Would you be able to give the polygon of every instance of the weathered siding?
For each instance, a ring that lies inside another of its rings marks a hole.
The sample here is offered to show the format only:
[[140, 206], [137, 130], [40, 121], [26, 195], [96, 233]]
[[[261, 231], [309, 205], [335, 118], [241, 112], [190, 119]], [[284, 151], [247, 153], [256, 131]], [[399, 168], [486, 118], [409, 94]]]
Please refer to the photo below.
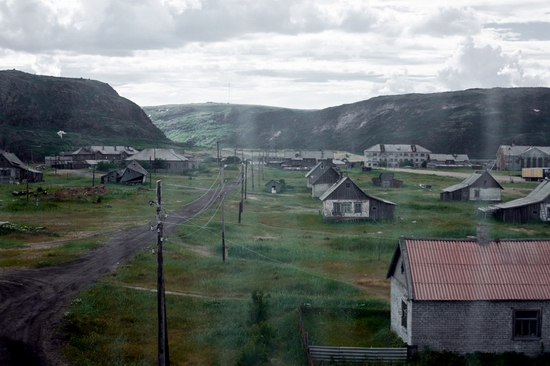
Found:
[[[412, 345], [410, 338], [411, 334], [411, 301], [408, 300], [409, 296], [405, 284], [405, 277], [401, 274], [399, 269], [401, 264], [399, 262], [395, 276], [391, 278], [391, 289], [390, 293], [391, 299], [391, 328], [403, 341], [409, 345]], [[401, 316], [402, 312], [402, 305], [404, 301], [407, 305], [407, 327], [402, 326], [402, 320]]]
[[[533, 356], [540, 353], [542, 344], [550, 344], [550, 302], [546, 301], [415, 301], [410, 307], [411, 313], [410, 335], [406, 338], [409, 345], [417, 345], [421, 351], [425, 347], [438, 351], [449, 350], [461, 353], [486, 352], [500, 353], [505, 352], [520, 352]], [[514, 339], [513, 328], [513, 309], [541, 309], [541, 339], [525, 340]]]
[[[364, 219], [369, 218], [369, 200], [328, 200], [328, 199], [323, 202], [324, 208], [324, 212], [323, 216], [328, 219]], [[334, 207], [336, 203], [340, 204], [345, 202], [346, 203], [351, 203], [351, 212], [336, 212]], [[356, 214], [354, 208], [356, 203], [361, 203], [361, 212]]]
[[316, 184], [312, 186], [312, 198], [318, 198], [330, 188], [334, 183], [323, 183], [321, 184]]
[[534, 204], [517, 207], [506, 208], [495, 211], [494, 216], [498, 219], [505, 222], [514, 223], [525, 223], [531, 220], [540, 220], [540, 203], [534, 203]]
[[[501, 188], [485, 188], [469, 187], [469, 201], [492, 201], [501, 202]], [[476, 195], [476, 191], [479, 193]]]

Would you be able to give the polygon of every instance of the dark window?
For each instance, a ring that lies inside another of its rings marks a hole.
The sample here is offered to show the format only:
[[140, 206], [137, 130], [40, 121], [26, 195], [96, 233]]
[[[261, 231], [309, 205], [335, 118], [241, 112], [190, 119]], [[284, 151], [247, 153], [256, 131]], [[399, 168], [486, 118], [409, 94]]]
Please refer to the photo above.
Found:
[[407, 319], [408, 307], [406, 302], [404, 301], [402, 301], [401, 316], [401, 325], [405, 328], [407, 328]]
[[376, 211], [377, 209], [376, 205], [375, 207], [374, 205], [371, 209], [372, 211]]
[[340, 212], [340, 203], [336, 202], [333, 205], [333, 212]]
[[474, 196], [475, 198], [479, 198], [480, 196], [480, 191], [476, 189], [474, 192]]
[[529, 337], [530, 338], [540, 338], [540, 310], [514, 310], [514, 337], [517, 338]]
[[341, 212], [346, 213], [350, 213], [351, 211], [351, 203], [349, 202], [345, 202], [340, 204], [341, 210]]
[[351, 183], [347, 182], [346, 184], [346, 188], [349, 188], [347, 189], [351, 188]]
[[355, 213], [361, 213], [362, 209], [361, 203], [355, 203], [354, 207], [355, 209]]

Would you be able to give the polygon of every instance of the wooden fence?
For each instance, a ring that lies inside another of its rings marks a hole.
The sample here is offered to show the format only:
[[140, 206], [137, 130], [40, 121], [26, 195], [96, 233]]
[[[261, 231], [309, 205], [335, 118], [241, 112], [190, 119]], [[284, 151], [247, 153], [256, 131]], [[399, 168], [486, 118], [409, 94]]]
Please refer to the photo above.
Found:
[[374, 348], [352, 347], [343, 347], [315, 346], [309, 345], [308, 334], [305, 329], [303, 323], [301, 307], [299, 303], [298, 308], [298, 314], [300, 330], [303, 345], [307, 358], [308, 366], [322, 365], [325, 362], [370, 362], [401, 363], [405, 363], [409, 358], [414, 357], [415, 347]]

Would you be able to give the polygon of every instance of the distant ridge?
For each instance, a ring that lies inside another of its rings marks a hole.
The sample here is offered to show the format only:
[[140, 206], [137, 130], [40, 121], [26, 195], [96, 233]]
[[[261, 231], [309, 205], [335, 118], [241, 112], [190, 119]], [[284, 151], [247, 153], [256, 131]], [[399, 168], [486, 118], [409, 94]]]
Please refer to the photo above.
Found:
[[535, 145], [550, 145], [550, 88], [493, 88], [426, 94], [410, 94], [391, 96], [382, 96], [359, 102], [320, 110], [300, 110], [260, 106], [211, 103], [155, 106], [143, 108], [154, 123], [172, 140], [184, 143], [210, 147], [214, 147], [218, 139], [222, 145], [267, 149], [325, 149], [342, 150], [358, 153], [375, 144], [418, 144], [436, 153], [464, 153], [473, 158], [493, 158], [500, 144]]
[[[0, 71], [0, 148], [14, 152], [23, 160], [41, 160], [44, 155], [55, 154], [62, 150], [91, 145], [127, 145], [140, 144], [153, 146], [160, 142], [168, 142], [167, 138], [150, 120], [140, 107], [129, 100], [119, 96], [115, 90], [107, 84], [95, 80], [34, 75], [14, 70]], [[61, 130], [65, 132], [62, 137], [56, 133]]]

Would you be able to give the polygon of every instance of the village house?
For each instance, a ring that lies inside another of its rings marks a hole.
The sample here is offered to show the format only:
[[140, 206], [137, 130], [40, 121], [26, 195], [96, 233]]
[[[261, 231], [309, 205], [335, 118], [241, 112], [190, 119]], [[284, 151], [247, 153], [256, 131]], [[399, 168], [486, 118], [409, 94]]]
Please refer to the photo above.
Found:
[[550, 147], [544, 146], [517, 146], [513, 144], [511, 145], [501, 145], [497, 152], [496, 164], [496, 169], [500, 170], [519, 171], [523, 168], [540, 167], [550, 167]]
[[501, 191], [503, 188], [488, 171], [476, 171], [460, 183], [446, 188], [440, 193], [440, 201], [486, 201], [501, 202]]
[[267, 193], [271, 193], [275, 194], [276, 193], [280, 193], [282, 190], [282, 185], [279, 181], [272, 179], [270, 181], [265, 184], [265, 189]]
[[343, 177], [318, 198], [323, 202], [323, 208], [322, 215], [324, 219], [331, 220], [372, 220], [393, 219], [395, 215], [395, 210], [396, 204], [389, 201], [374, 197], [367, 194], [349, 177]]
[[531, 192], [525, 197], [503, 203], [497, 204], [491, 206], [478, 208], [478, 212], [482, 217], [493, 216], [498, 220], [510, 223], [525, 223], [529, 221], [539, 221], [548, 222], [550, 217], [550, 181], [546, 180], [541, 183]]
[[440, 239], [400, 238], [387, 274], [391, 282], [391, 329], [409, 346], [418, 346], [420, 351], [426, 348], [437, 351], [452, 351], [464, 354], [478, 352], [494, 353], [517, 352], [532, 356], [538, 355], [550, 341], [550, 239], [485, 240], [482, 233], [478, 239]]
[[125, 169], [118, 171], [114, 170], [101, 177], [101, 183], [104, 184], [110, 182], [114, 183], [137, 184], [141, 184], [145, 183], [148, 172], [136, 161], [132, 161], [127, 165]]
[[60, 169], [82, 169], [96, 164], [101, 161], [108, 162], [122, 161], [135, 154], [139, 151], [129, 146], [104, 146], [88, 146], [80, 148], [75, 151], [60, 152], [57, 156], [49, 156], [45, 158], [45, 165]]
[[305, 176], [307, 180], [307, 188], [311, 188], [311, 183], [321, 175], [321, 174], [332, 166], [332, 164], [331, 164], [324, 161], [318, 163], [312, 168], [308, 171]]
[[428, 168], [464, 168], [472, 166], [467, 154], [436, 154], [430, 153], [427, 165]]
[[382, 187], [387, 188], [399, 188], [403, 186], [403, 181], [401, 180], [394, 179], [394, 173], [381, 173], [378, 178], [372, 178], [372, 182], [374, 186]]
[[43, 181], [43, 174], [42, 172], [32, 168], [22, 162], [15, 154], [0, 150], [0, 183], [9, 183], [14, 184], [23, 182], [25, 179], [28, 182], [39, 182]]
[[325, 170], [311, 182], [311, 187], [312, 193], [311, 191], [312, 198], [318, 198], [337, 182], [338, 182], [341, 177], [340, 173], [333, 167], [329, 167], [331, 168]]
[[423, 163], [429, 159], [430, 151], [418, 145], [392, 144], [378, 144], [364, 150], [364, 159], [365, 157], [364, 167], [398, 167], [400, 163], [404, 163], [409, 162], [414, 167], [420, 167]]
[[333, 151], [325, 150], [314, 151], [300, 150], [292, 150], [290, 151], [285, 151], [283, 161], [281, 164], [281, 168], [288, 170], [310, 170], [316, 165], [321, 162], [332, 163], [334, 156]]
[[154, 148], [152, 149], [145, 149], [134, 155], [133, 155], [125, 160], [132, 160], [144, 162], [150, 162], [153, 164], [156, 171], [180, 174], [190, 170], [194, 170], [199, 168], [199, 163], [191, 155], [187, 155], [182, 152], [178, 152], [172, 149], [160, 149]]

